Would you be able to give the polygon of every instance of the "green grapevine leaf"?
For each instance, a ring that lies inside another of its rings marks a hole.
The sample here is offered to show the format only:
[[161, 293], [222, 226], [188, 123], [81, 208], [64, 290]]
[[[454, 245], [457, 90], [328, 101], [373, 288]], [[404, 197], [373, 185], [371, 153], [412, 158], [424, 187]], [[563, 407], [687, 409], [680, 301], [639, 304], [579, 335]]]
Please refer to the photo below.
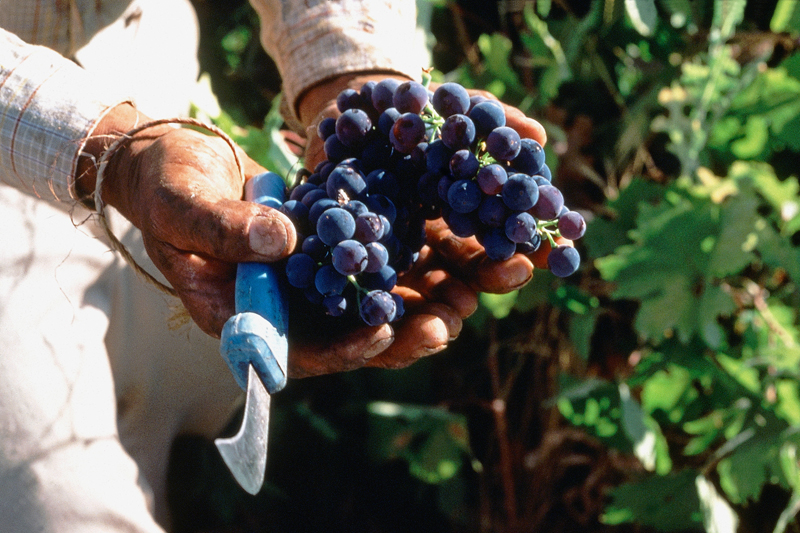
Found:
[[702, 515], [695, 482], [696, 474], [692, 469], [661, 476], [650, 476], [638, 481], [623, 484], [610, 491], [611, 503], [607, 506], [602, 519], [604, 523], [613, 525], [633, 522], [642, 526], [654, 528], [659, 531], [703, 531]]
[[655, 0], [625, 0], [625, 8], [634, 28], [639, 33], [643, 36], [650, 36], [654, 33], [658, 18], [655, 2]]
[[800, 4], [795, 0], [778, 0], [773, 13], [773, 16], [770, 22], [770, 30], [777, 33], [784, 32], [790, 32], [797, 33], [800, 29]]

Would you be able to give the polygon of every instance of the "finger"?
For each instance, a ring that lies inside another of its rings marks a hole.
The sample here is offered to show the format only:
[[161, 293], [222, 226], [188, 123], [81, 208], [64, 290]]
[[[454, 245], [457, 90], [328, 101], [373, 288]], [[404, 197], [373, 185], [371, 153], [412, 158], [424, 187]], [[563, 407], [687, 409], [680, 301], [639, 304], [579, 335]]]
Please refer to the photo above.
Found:
[[406, 316], [394, 325], [395, 340], [385, 351], [366, 362], [365, 366], [392, 369], [397, 369], [407, 367], [423, 357], [442, 351], [447, 345], [450, 336], [447, 325], [437, 316], [430, 314], [412, 314]]
[[386, 350], [394, 342], [394, 331], [389, 325], [374, 327], [365, 327], [357, 329], [333, 341], [325, 341], [316, 343], [296, 344], [291, 348], [288, 364], [289, 376], [293, 378], [309, 377], [352, 370], [360, 368], [373, 358]]
[[148, 254], [155, 265], [178, 294], [186, 310], [201, 330], [210, 335], [218, 338], [226, 321], [235, 311], [235, 293], [236, 265], [177, 249], [169, 244], [144, 237], [144, 243]]
[[454, 277], [442, 267], [436, 255], [426, 245], [420, 252], [419, 257], [413, 269], [409, 272], [403, 275], [400, 281], [401, 286], [412, 288], [418, 293], [425, 296], [429, 300], [443, 303], [456, 311], [462, 319], [471, 315], [477, 309], [478, 301], [476, 292], [460, 279]]
[[541, 123], [525, 115], [522, 111], [517, 108], [503, 104], [505, 110], [506, 120], [506, 125], [517, 131], [522, 138], [529, 138], [537, 141], [543, 146], [547, 143], [547, 134]]
[[427, 227], [428, 243], [447, 263], [451, 268], [456, 270], [469, 286], [478, 291], [496, 293], [506, 293], [524, 286], [532, 277], [533, 265], [527, 257], [517, 254], [505, 261], [493, 261], [486, 256], [482, 247], [474, 238], [462, 239], [452, 234], [444, 221], [440, 219], [433, 221], [429, 221]]

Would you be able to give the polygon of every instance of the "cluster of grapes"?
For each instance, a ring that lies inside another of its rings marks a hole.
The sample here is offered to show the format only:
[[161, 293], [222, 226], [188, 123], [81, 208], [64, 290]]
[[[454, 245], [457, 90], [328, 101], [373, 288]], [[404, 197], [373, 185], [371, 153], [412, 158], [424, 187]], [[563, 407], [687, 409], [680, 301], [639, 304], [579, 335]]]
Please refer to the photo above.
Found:
[[572, 240], [582, 237], [586, 226], [582, 215], [565, 207], [562, 193], [553, 185], [540, 143], [524, 138], [507, 125], [503, 106], [494, 100], [470, 95], [459, 83], [444, 83], [431, 93], [422, 83], [389, 79], [365, 84], [360, 90], [346, 89], [336, 98], [340, 117], [323, 119], [317, 128], [327, 159], [310, 172], [303, 170], [281, 210], [294, 221], [303, 239], [299, 250], [287, 260], [286, 273], [289, 285], [303, 291], [310, 302], [320, 304], [330, 316], [339, 316], [356, 311], [367, 324], [377, 325], [394, 321], [403, 314], [403, 299], [391, 292], [399, 275], [411, 268], [425, 242], [425, 220], [442, 217], [456, 236], [478, 238], [490, 259], [502, 261], [518, 253], [532, 254], [546, 243], [548, 268], [557, 276], [568, 276], [576, 271], [581, 261], [575, 248], [555, 241], [560, 238]]

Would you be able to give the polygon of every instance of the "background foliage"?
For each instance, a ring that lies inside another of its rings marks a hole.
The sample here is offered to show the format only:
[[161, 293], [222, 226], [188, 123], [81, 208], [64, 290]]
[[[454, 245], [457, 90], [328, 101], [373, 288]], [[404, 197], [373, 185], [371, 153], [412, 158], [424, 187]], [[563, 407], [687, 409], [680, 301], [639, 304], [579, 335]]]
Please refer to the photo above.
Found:
[[[519, 532], [628, 531], [768, 532], [799, 531], [800, 489], [800, 335], [797, 285], [800, 280], [800, 40], [800, 4], [794, 0], [544, 0], [515, 2], [419, 0], [438, 78], [486, 89], [546, 124], [548, 159], [569, 206], [583, 210], [591, 223], [579, 245], [584, 261], [579, 273], [563, 281], [540, 271], [526, 288], [507, 295], [482, 295], [482, 308], [467, 322], [460, 338], [446, 351], [399, 372], [367, 370], [293, 382], [274, 399], [267, 487], [254, 499], [235, 487], [209, 444], [186, 438], [175, 448], [171, 491], [177, 531]], [[198, 113], [226, 127], [251, 154], [271, 168], [286, 172], [297, 159], [281, 131], [277, 74], [258, 44], [256, 18], [245, 2], [197, 1], [204, 36], [201, 58], [220, 107], [198, 105]]]

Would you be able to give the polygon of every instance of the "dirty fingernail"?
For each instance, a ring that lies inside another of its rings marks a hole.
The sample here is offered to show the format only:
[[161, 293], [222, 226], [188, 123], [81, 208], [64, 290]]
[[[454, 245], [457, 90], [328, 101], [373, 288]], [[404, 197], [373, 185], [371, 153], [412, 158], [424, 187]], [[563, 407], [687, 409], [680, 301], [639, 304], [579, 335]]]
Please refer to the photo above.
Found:
[[293, 233], [281, 216], [270, 215], [256, 216], [252, 221], [249, 228], [249, 244], [251, 249], [256, 253], [269, 258], [279, 258], [290, 250], [290, 237]]

